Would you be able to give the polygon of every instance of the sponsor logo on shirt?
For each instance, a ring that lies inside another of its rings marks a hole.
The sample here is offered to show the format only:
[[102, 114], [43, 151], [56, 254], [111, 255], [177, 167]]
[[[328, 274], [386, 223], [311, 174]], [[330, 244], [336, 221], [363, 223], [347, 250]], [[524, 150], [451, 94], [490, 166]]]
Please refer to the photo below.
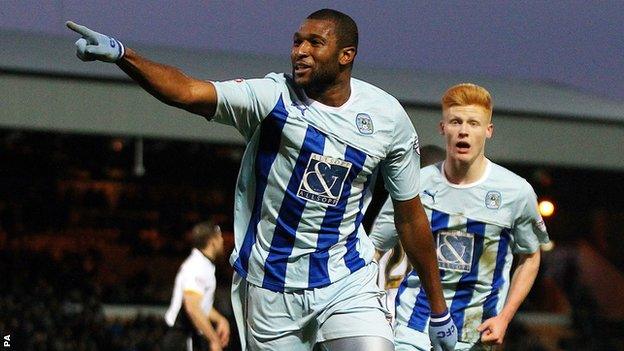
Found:
[[474, 235], [470, 233], [454, 230], [456, 231], [440, 231], [437, 236], [437, 253], [439, 268], [441, 269], [460, 272], [470, 272], [473, 257], [474, 245]]
[[364, 113], [360, 113], [356, 115], [356, 125], [358, 129], [361, 134], [369, 135], [373, 133], [374, 131], [373, 123], [371, 118], [368, 114]]
[[349, 162], [339, 159], [312, 153], [297, 192], [297, 196], [313, 202], [334, 206], [339, 202], [344, 182], [352, 164]]
[[501, 205], [502, 197], [501, 193], [497, 191], [488, 191], [485, 197], [485, 204], [487, 208], [492, 209], [496, 209], [500, 208]]

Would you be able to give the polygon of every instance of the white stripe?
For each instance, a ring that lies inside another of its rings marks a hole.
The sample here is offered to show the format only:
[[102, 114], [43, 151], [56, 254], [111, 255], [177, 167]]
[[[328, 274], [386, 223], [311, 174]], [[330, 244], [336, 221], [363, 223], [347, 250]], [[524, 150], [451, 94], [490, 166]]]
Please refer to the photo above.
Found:
[[445, 315], [441, 317], [438, 318], [430, 317], [430, 321], [436, 323], [445, 321], [449, 319], [450, 319], [450, 313], [447, 311]]

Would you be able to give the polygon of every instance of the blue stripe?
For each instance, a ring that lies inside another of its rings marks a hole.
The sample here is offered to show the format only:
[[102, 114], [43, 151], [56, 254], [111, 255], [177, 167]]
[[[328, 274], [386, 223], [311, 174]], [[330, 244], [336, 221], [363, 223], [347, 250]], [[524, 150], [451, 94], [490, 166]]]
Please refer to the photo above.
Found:
[[[313, 288], [325, 286], [331, 283], [329, 276], [328, 262], [329, 260], [329, 249], [338, 242], [340, 237], [339, 228], [343, 219], [348, 199], [351, 193], [352, 184], [362, 169], [366, 158], [366, 154], [347, 145], [345, 153], [345, 160], [352, 164], [350, 171], [345, 180], [339, 202], [334, 206], [328, 207], [319, 232], [318, 231], [317, 247], [316, 251], [311, 254], [309, 268], [309, 288]], [[365, 196], [363, 191], [362, 196]]]
[[503, 276], [503, 272], [506, 261], [507, 252], [511, 238], [511, 233], [510, 229], [506, 228], [501, 231], [498, 248], [495, 268], [493, 278], [491, 291], [484, 302], [483, 321], [497, 315], [499, 311], [495, 310], [499, 300], [499, 294], [501, 286], [503, 285], [505, 280]]
[[289, 181], [276, 221], [276, 226], [268, 256], [265, 262], [264, 271], [263, 287], [275, 291], [283, 291], [285, 280], [288, 259], [292, 252], [295, 240], [296, 233], [306, 202], [304, 199], [297, 196], [297, 192], [307, 165], [313, 152], [322, 156], [325, 142], [325, 136], [315, 128], [308, 126], [307, 132], [292, 174]]
[[288, 116], [281, 96], [276, 105], [269, 115], [262, 122], [260, 128], [260, 133], [255, 160], [254, 176], [256, 181], [254, 203], [245, 235], [241, 246], [238, 253], [239, 255], [233, 266], [236, 271], [243, 277], [247, 276], [249, 256], [252, 248], [256, 240], [257, 228], [260, 219], [260, 215], [264, 193], [266, 189], [268, 176], [271, 168], [276, 158], [280, 145], [282, 131]]
[[432, 210], [431, 217], [431, 230], [435, 238], [435, 234], [439, 231], [444, 229], [448, 229], [449, 215], [443, 212], [438, 211], [436, 210]]
[[474, 247], [470, 272], [465, 273], [460, 279], [456, 287], [455, 292], [451, 306], [451, 314], [458, 330], [458, 336], [461, 339], [465, 310], [469, 303], [473, 295], [475, 285], [478, 279], [478, 263], [482, 254], [485, 231], [486, 224], [468, 219], [467, 226], [467, 232], [474, 234]]
[[395, 308], [399, 306], [400, 302], [401, 296], [407, 287], [408, 285], [408, 279], [412, 274], [416, 275], [415, 271], [413, 268], [404, 278], [399, 287], [397, 293], [395, 300]]
[[[416, 302], [408, 323], [408, 326], [419, 331], [424, 332], [425, 327], [430, 314], [430, 306], [425, 292], [421, 282], [421, 288], [416, 298]], [[438, 231], [448, 228], [449, 218], [448, 214], [436, 210], [432, 210], [431, 217], [431, 225], [432, 233], [436, 236]], [[440, 276], [444, 277], [444, 271], [440, 269]]]
[[[349, 268], [351, 273], [352, 273], [365, 266], [365, 262], [363, 258], [361, 258], [359, 253], [356, 248], [356, 246], [359, 240], [357, 236], [359, 231], [360, 226], [364, 216], [363, 209], [364, 202], [372, 179], [375, 172], [372, 172], [367, 178], [364, 184], [359, 203], [359, 211], [356, 217], [354, 230], [347, 238], [345, 246], [347, 250], [344, 257], [345, 264]], [[364, 162], [362, 159], [362, 166]]]

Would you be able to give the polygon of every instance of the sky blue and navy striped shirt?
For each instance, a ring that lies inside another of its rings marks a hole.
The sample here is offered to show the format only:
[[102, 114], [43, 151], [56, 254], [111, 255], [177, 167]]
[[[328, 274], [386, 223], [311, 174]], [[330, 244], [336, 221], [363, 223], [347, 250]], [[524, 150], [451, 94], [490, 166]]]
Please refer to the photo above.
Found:
[[[458, 185], [448, 182], [442, 171], [443, 163], [422, 168], [420, 197], [430, 222], [436, 245], [436, 249], [445, 299], [458, 330], [459, 341], [473, 343], [479, 341], [480, 333], [475, 329], [486, 319], [498, 315], [505, 303], [510, 284], [510, 271], [514, 253], [532, 253], [539, 250], [539, 245], [549, 241], [545, 225], [538, 211], [536, 195], [528, 182], [512, 172], [488, 160], [486, 170], [480, 180], [471, 184]], [[417, 274], [413, 270], [403, 281], [398, 291], [396, 301], [396, 322], [425, 333], [429, 319], [430, 306]], [[384, 251], [393, 247], [397, 239], [397, 234], [394, 226], [392, 202], [388, 200], [384, 205], [371, 231], [371, 238], [376, 247]]]
[[235, 201], [235, 247], [230, 260], [236, 271], [250, 283], [275, 291], [313, 288], [326, 286], [356, 271], [373, 260], [374, 247], [362, 227], [362, 219], [368, 205], [376, 175], [380, 172], [392, 197], [399, 200], [408, 200], [418, 195], [419, 161], [417, 136], [409, 117], [395, 98], [368, 83], [351, 78], [351, 97], [340, 107], [327, 106], [308, 98], [302, 90], [295, 87], [288, 75], [271, 73], [262, 79], [238, 80], [214, 83], [217, 89], [218, 105], [214, 121], [235, 126], [248, 142], [237, 181]]

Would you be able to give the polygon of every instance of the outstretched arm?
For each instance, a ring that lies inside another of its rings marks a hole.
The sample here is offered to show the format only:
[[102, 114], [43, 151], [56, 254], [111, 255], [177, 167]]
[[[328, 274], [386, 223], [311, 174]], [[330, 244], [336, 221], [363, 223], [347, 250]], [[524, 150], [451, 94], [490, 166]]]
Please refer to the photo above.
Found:
[[148, 92], [164, 103], [171, 105], [208, 118], [212, 118], [216, 110], [217, 96], [213, 83], [196, 79], [188, 76], [178, 69], [174, 67], [154, 62], [143, 57], [130, 48], [126, 48], [117, 40], [70, 21], [67, 21], [66, 26], [82, 36], [76, 43], [78, 57], [84, 61], [90, 61], [97, 60], [116, 63], [122, 70]]
[[519, 307], [529, 293], [537, 275], [539, 269], [540, 259], [540, 252], [539, 250], [531, 254], [523, 254], [519, 256], [519, 263], [513, 275], [508, 296], [504, 306], [499, 315], [488, 319], [481, 324], [477, 329], [481, 334], [481, 341], [486, 344], [492, 345], [496, 344], [500, 346], [503, 342], [507, 327], [513, 318]]

